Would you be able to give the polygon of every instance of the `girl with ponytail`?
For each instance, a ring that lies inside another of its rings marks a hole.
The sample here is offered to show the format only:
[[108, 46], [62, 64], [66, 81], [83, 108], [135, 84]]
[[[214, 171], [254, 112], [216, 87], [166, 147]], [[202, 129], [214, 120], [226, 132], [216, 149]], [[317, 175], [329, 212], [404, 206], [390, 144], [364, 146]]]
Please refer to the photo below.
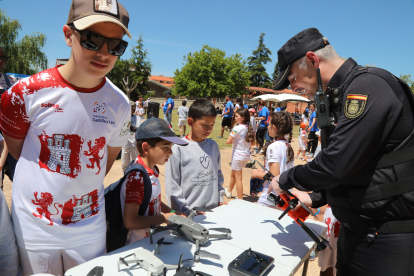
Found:
[[[276, 112], [271, 115], [270, 124], [268, 128], [269, 135], [274, 138], [274, 142], [271, 143], [264, 148], [265, 163], [264, 166], [268, 170], [275, 176], [280, 174], [289, 169], [294, 167], [294, 153], [290, 144], [292, 139], [292, 135], [293, 121], [291, 115], [287, 112], [281, 111], [283, 112]], [[267, 180], [264, 184], [262, 193], [257, 203], [266, 206], [274, 208], [276, 207], [267, 203], [267, 200], [269, 183]], [[267, 172], [260, 169], [252, 171], [252, 178], [262, 178]]]
[[237, 124], [233, 129], [229, 137], [226, 142], [226, 144], [233, 144], [233, 148], [231, 166], [232, 171], [231, 174], [230, 184], [228, 189], [225, 189], [225, 194], [228, 198], [232, 198], [232, 191], [235, 185], [238, 199], [243, 199], [242, 170], [245, 166], [250, 160], [250, 146], [254, 139], [254, 135], [252, 127], [250, 124], [250, 114], [248, 110], [244, 108], [239, 108], [235, 113], [235, 120]]

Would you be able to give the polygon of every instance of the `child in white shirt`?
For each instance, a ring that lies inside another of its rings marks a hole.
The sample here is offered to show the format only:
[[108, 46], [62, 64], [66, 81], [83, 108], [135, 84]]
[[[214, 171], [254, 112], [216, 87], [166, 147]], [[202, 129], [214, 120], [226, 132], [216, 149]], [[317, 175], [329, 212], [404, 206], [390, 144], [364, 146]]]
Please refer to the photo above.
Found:
[[235, 120], [238, 125], [234, 127], [229, 137], [226, 142], [226, 144], [233, 144], [232, 160], [231, 165], [232, 170], [230, 183], [229, 187], [225, 192], [226, 196], [230, 199], [232, 190], [236, 184], [237, 195], [239, 199], [243, 199], [242, 170], [245, 166], [250, 160], [250, 145], [254, 140], [254, 136], [252, 127], [250, 123], [250, 114], [248, 110], [243, 108], [239, 108], [235, 113]]
[[[268, 130], [269, 130], [269, 135], [274, 138], [275, 141], [268, 145], [264, 152], [265, 152], [265, 167], [267, 171], [260, 169], [254, 170], [252, 173], [252, 178], [263, 178], [265, 174], [269, 171], [275, 176], [276, 176], [294, 167], [294, 153], [290, 144], [292, 137], [292, 133], [293, 123], [290, 114], [284, 111], [272, 113]], [[257, 203], [258, 204], [274, 208], [276, 207], [267, 203], [269, 182], [267, 180], [263, 186], [262, 194]]]
[[136, 126], [137, 128], [142, 124], [145, 119], [145, 111], [143, 102], [139, 101], [138, 104], [136, 113], [137, 115], [137, 122]]
[[[306, 130], [307, 125], [306, 124], [302, 122], [300, 125], [299, 137], [298, 144], [299, 147], [297, 155], [295, 158], [303, 160], [305, 160], [306, 145], [308, 141], [307, 137]], [[302, 151], [303, 155], [301, 158], [300, 155]]]

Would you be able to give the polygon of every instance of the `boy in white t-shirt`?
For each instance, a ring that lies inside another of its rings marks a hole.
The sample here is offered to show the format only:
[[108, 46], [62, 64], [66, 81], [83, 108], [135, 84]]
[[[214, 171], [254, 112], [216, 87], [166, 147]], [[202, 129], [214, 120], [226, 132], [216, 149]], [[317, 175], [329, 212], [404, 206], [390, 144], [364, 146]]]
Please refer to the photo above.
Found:
[[105, 254], [106, 227], [103, 180], [129, 136], [130, 108], [128, 98], [104, 76], [111, 70], [119, 56], [123, 54], [128, 43], [121, 39], [126, 34], [131, 37], [127, 28], [129, 20], [128, 14], [124, 7], [116, 0], [95, 5], [93, 0], [72, 0], [68, 20], [63, 29], [66, 44], [73, 49], [68, 63], [62, 66], [49, 69], [19, 81], [2, 95], [0, 117], [0, 125], [10, 152], [18, 161], [13, 184], [11, 212], [18, 245], [23, 275], [46, 273], [62, 276], [66, 270], [97, 257]]
[[168, 160], [172, 153], [171, 147], [175, 144], [186, 146], [187, 142], [177, 137], [164, 120], [154, 117], [145, 121], [138, 129], [135, 136], [139, 153], [135, 163], [141, 164], [146, 169], [151, 181], [152, 190], [150, 202], [144, 216], [138, 215], [140, 206], [144, 197], [144, 176], [139, 172], [131, 172], [122, 184], [121, 191], [121, 207], [123, 211], [123, 219], [125, 227], [129, 230], [126, 244], [129, 244], [149, 236], [149, 229], [151, 225], [159, 225], [166, 222], [169, 217], [175, 215], [187, 216], [184, 213], [176, 212], [165, 204], [161, 202], [161, 186], [158, 178], [159, 172], [157, 165], [164, 165]]
[[186, 106], [187, 101], [185, 100], [183, 101], [182, 102], [182, 106], [179, 107], [177, 112], [179, 116], [179, 121], [178, 125], [180, 128], [180, 137], [183, 138], [184, 138], [186, 130], [187, 121], [188, 113], [189, 109]]

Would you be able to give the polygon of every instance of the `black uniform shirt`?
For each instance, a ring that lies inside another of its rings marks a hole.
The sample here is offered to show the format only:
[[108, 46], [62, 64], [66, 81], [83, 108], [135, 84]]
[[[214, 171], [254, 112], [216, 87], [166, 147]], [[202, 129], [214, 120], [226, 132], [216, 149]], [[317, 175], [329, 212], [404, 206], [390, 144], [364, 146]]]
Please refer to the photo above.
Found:
[[[316, 156], [312, 162], [302, 166], [298, 166], [280, 175], [280, 186], [283, 191], [293, 187], [303, 191], [321, 191], [312, 195], [313, 207], [318, 207], [327, 204], [324, 190], [336, 187], [342, 184], [349, 178], [363, 168], [371, 159], [374, 155], [381, 152], [388, 153], [398, 146], [412, 131], [414, 126], [413, 114], [407, 96], [401, 102], [385, 80], [375, 74], [362, 74], [353, 80], [344, 92], [343, 104], [349, 95], [360, 95], [367, 98], [363, 112], [357, 117], [351, 119], [345, 116], [343, 107], [336, 127], [329, 140], [329, 146]], [[335, 73], [329, 82], [327, 87], [336, 88], [342, 85], [351, 73], [359, 67], [354, 60], [348, 59]]]

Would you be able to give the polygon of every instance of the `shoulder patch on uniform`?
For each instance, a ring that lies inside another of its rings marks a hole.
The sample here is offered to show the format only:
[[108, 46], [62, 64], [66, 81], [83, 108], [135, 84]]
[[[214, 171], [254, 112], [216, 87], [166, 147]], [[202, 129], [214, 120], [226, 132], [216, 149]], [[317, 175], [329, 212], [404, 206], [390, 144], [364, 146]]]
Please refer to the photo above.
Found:
[[344, 113], [347, 118], [352, 119], [359, 117], [364, 112], [366, 104], [368, 97], [368, 95], [354, 94], [348, 94], [345, 103], [344, 109]]

